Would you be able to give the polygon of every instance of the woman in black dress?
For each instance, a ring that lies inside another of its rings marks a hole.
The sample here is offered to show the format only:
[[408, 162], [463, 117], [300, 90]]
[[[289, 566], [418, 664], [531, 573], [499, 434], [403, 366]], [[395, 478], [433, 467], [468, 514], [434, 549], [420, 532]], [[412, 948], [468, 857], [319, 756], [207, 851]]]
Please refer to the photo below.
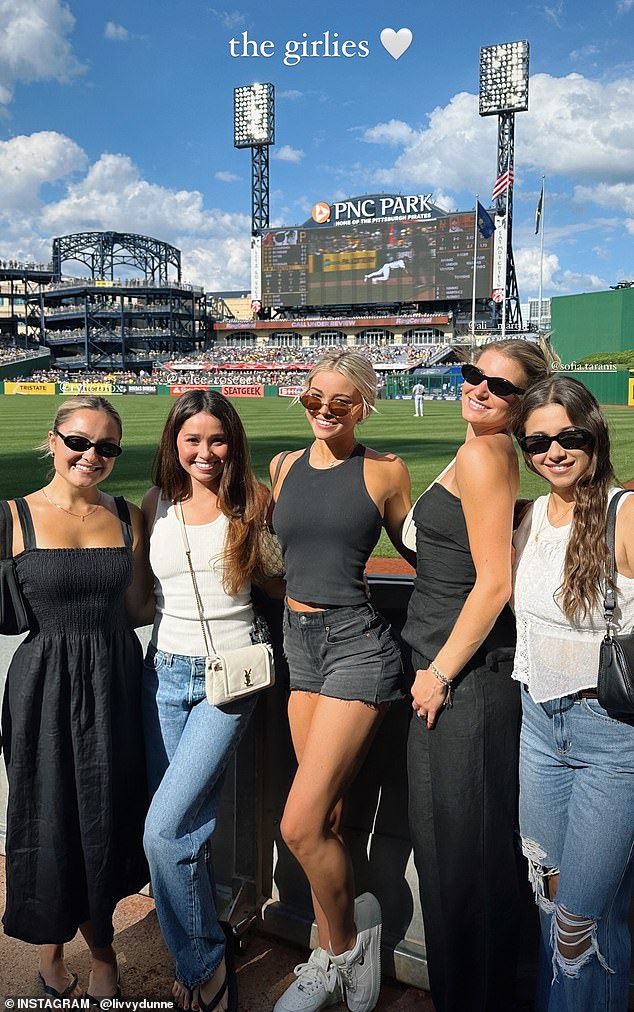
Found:
[[108, 477], [121, 450], [122, 420], [107, 400], [84, 395], [61, 404], [44, 445], [53, 460], [53, 477], [45, 487], [10, 503], [4, 520], [13, 519], [13, 549], [18, 577], [29, 610], [30, 630], [10, 664], [3, 705], [2, 733], [9, 786], [6, 852], [7, 901], [3, 922], [6, 934], [40, 946], [39, 973], [45, 992], [53, 997], [78, 997], [81, 993], [77, 978], [65, 967], [63, 946], [80, 928], [92, 953], [88, 992], [95, 998], [114, 997], [120, 992], [113, 940], [112, 913], [117, 902], [149, 881], [141, 842], [147, 805], [140, 705], [142, 653], [125, 608], [145, 601], [150, 592], [142, 514], [137, 507], [100, 491], [99, 484]]

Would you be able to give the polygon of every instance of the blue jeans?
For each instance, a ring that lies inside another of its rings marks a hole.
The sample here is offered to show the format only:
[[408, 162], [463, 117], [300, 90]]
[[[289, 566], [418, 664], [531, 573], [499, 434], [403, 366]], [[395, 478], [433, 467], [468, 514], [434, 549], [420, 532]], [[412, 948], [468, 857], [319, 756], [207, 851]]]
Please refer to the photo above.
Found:
[[225, 936], [218, 922], [214, 878], [208, 845], [216, 826], [225, 771], [257, 703], [257, 694], [220, 708], [209, 705], [205, 697], [205, 659], [164, 653], [150, 646], [144, 664], [143, 707], [149, 789], [153, 796], [145, 826], [144, 845], [150, 869], [155, 903], [163, 937], [176, 963], [176, 978], [191, 989], [212, 976], [224, 956]]
[[[540, 911], [542, 939], [535, 1012], [627, 1012], [630, 962], [629, 908], [634, 860], [634, 728], [610, 718], [595, 698], [582, 698], [576, 694], [537, 705], [524, 686], [522, 690], [523, 714], [520, 751], [520, 827], [523, 851], [529, 862], [529, 873]], [[559, 883], [554, 903], [549, 898], [547, 884], [550, 874], [559, 873]], [[569, 947], [577, 942], [586, 950], [575, 956]]]

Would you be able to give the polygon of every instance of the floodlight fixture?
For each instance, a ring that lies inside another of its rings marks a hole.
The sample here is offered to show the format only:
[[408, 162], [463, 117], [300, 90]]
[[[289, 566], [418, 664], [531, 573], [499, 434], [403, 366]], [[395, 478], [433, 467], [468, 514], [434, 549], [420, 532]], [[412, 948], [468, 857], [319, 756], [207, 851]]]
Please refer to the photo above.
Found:
[[234, 88], [234, 146], [238, 148], [257, 147], [274, 144], [274, 85], [270, 83], [258, 83]]
[[482, 117], [506, 112], [519, 112], [528, 110], [529, 66], [529, 42], [525, 40], [480, 48], [480, 71], [479, 112]]

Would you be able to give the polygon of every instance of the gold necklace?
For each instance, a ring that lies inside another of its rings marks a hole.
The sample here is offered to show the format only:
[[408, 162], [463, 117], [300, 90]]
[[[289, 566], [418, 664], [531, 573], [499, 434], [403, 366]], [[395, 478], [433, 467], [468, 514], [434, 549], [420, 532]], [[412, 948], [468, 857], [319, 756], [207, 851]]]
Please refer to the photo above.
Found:
[[51, 499], [44, 489], [41, 490], [48, 502], [60, 510], [72, 516], [80, 519], [83, 523], [85, 519], [97, 511], [102, 505], [97, 503], [94, 507], [84, 514], [76, 513], [62, 506], [58, 503]]
[[344, 458], [340, 459], [336, 458], [329, 464], [324, 468], [317, 468], [320, 469], [330, 469], [340, 465], [349, 460], [354, 453], [358, 444], [355, 442], [352, 450], [349, 455]]
[[[548, 515], [548, 512], [551, 500], [550, 495], [542, 521], [539, 528], [534, 535], [534, 541], [537, 543], [547, 524], [557, 529], [556, 524], [551, 521]], [[574, 508], [577, 503], [573, 501], [569, 507], [559, 516], [556, 519], [557, 523], [567, 516]]]

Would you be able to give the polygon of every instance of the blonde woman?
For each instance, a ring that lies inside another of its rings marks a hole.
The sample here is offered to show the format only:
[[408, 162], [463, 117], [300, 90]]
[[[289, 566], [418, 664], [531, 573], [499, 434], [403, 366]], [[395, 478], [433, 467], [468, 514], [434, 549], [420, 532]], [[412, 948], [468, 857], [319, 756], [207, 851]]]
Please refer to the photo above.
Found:
[[511, 592], [511, 543], [514, 507], [519, 491], [519, 465], [511, 433], [514, 413], [527, 388], [547, 373], [547, 361], [539, 347], [518, 339], [484, 345], [473, 362], [463, 365], [462, 416], [467, 425], [466, 437], [455, 457], [414, 506], [418, 570], [403, 637], [412, 646], [415, 680], [411, 691], [414, 716], [409, 729], [408, 754], [410, 828], [419, 878], [431, 991], [437, 1012], [507, 1012], [513, 991], [519, 919], [519, 890], [515, 836], [520, 705], [518, 688], [510, 679], [516, 628], [507, 605]]
[[355, 902], [353, 868], [340, 831], [341, 799], [357, 774], [387, 707], [404, 696], [401, 656], [386, 621], [371, 607], [364, 578], [365, 566], [383, 528], [400, 549], [400, 530], [410, 505], [410, 483], [407, 469], [397, 456], [376, 452], [358, 443], [357, 426], [372, 412], [376, 395], [376, 375], [368, 359], [353, 351], [334, 351], [325, 355], [310, 371], [301, 401], [314, 438], [309, 448], [279, 455], [270, 464], [276, 502], [272, 519], [284, 549], [287, 593], [284, 623], [284, 646], [290, 669], [289, 721], [299, 766], [288, 798], [281, 826], [282, 835], [302, 867], [310, 883], [320, 944], [295, 971], [297, 978], [277, 1002], [276, 1012], [312, 1012], [344, 996], [352, 1012], [371, 1012], [379, 997], [381, 913], [377, 899], [367, 892]]
[[111, 922], [116, 902], [137, 891], [149, 880], [141, 842], [147, 803], [143, 742], [140, 734], [142, 654], [129, 618], [150, 594], [142, 514], [138, 508], [99, 489], [123, 451], [121, 418], [111, 404], [101, 397], [83, 396], [64, 402], [58, 410], [45, 444], [53, 463], [53, 478], [42, 488], [9, 504], [13, 521], [13, 550], [18, 578], [28, 605], [31, 631], [14, 656], [8, 672], [4, 703], [2, 732], [9, 785], [6, 852], [7, 902], [3, 922], [6, 934], [39, 945], [39, 974], [45, 993], [53, 999], [80, 998], [83, 989], [64, 963], [64, 946], [80, 929], [92, 953], [87, 996], [97, 999], [121, 997]]

